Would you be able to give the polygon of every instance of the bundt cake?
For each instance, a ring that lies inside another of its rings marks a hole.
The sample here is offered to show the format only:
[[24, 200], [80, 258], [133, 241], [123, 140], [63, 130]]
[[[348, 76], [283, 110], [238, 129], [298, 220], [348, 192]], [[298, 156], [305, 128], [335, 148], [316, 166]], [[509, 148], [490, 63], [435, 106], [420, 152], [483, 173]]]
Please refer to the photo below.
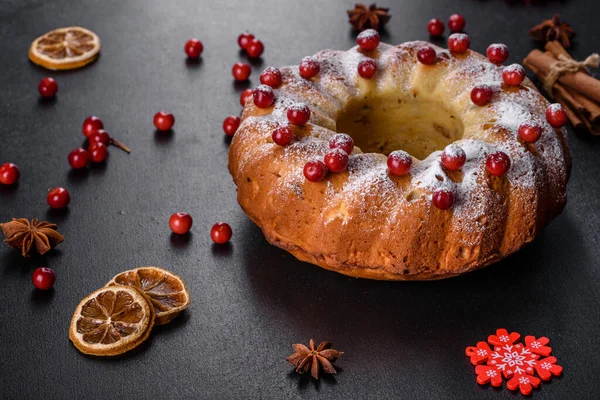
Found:
[[501, 66], [509, 51], [502, 45], [490, 45], [487, 58], [469, 49], [468, 36], [460, 34], [449, 37], [449, 51], [421, 41], [392, 46], [380, 42], [377, 32], [370, 30], [358, 36], [358, 46], [346, 51], [325, 50], [302, 60], [301, 66], [265, 69], [260, 84], [247, 100], [229, 152], [229, 169], [237, 188], [239, 202], [244, 211], [263, 231], [268, 241], [300, 259], [349, 276], [387, 280], [424, 280], [451, 277], [499, 261], [529, 242], [565, 207], [570, 160], [562, 109], [549, 103], [526, 77], [521, 65]]

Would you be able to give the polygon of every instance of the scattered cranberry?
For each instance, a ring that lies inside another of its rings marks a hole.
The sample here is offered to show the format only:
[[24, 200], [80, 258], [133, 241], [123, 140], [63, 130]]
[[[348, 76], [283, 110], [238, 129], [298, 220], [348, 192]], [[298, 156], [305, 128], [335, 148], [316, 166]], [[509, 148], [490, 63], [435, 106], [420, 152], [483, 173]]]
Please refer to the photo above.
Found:
[[240, 124], [240, 118], [236, 116], [227, 116], [223, 122], [223, 129], [226, 135], [231, 136], [233, 136], [237, 130]]
[[260, 82], [273, 88], [277, 88], [282, 82], [282, 75], [280, 70], [276, 68], [270, 66], [263, 71], [260, 76]]
[[160, 131], [169, 131], [173, 126], [175, 122], [175, 118], [174, 118], [173, 114], [162, 111], [160, 111], [155, 114], [153, 121], [156, 128]]
[[90, 135], [88, 139], [90, 144], [91, 144], [95, 142], [99, 142], [107, 146], [111, 143], [111, 139], [109, 135], [105, 130], [101, 129], [97, 131]]
[[198, 39], [192, 38], [187, 41], [184, 48], [185, 52], [189, 58], [199, 58], [203, 50], [203, 44]]
[[437, 59], [437, 54], [435, 50], [431, 47], [429, 46], [425, 46], [418, 51], [417, 56], [419, 62], [426, 65], [431, 65], [435, 63]]
[[470, 47], [470, 37], [463, 33], [454, 33], [449, 36], [448, 41], [448, 46], [450, 51], [454, 53], [461, 54], [466, 52]]
[[289, 144], [294, 138], [294, 134], [291, 128], [287, 126], [283, 126], [275, 129], [272, 134], [272, 138], [273, 142], [280, 146], [285, 146]]
[[91, 158], [89, 152], [82, 148], [77, 148], [70, 152], [68, 156], [68, 161], [70, 165], [73, 169], [81, 169], [86, 167], [89, 165]]
[[183, 235], [188, 233], [191, 228], [193, 223], [193, 218], [188, 214], [183, 212], [179, 212], [174, 214], [170, 217], [169, 224], [170, 228], [172, 232], [179, 235]]
[[91, 159], [93, 163], [101, 163], [107, 160], [108, 154], [108, 148], [103, 143], [99, 142], [91, 143], [88, 149]]
[[93, 133], [100, 129], [103, 129], [104, 127], [103, 123], [98, 117], [94, 116], [90, 116], [85, 119], [82, 127], [82, 131], [85, 136], [88, 137]]
[[449, 209], [453, 205], [454, 201], [454, 195], [452, 191], [445, 189], [441, 189], [435, 191], [432, 196], [432, 204], [437, 208], [443, 210]]
[[288, 120], [291, 124], [299, 126], [303, 126], [309, 121], [311, 113], [309, 107], [302, 103], [297, 103], [287, 108], [287, 116]]
[[463, 31], [466, 25], [466, 21], [464, 17], [458, 14], [454, 14], [449, 17], [448, 24], [448, 26], [451, 32], [455, 33]]
[[376, 74], [377, 70], [377, 66], [376, 62], [372, 59], [364, 59], [359, 62], [357, 69], [358, 69], [358, 73], [361, 77], [365, 79], [369, 79], [371, 78]]
[[220, 222], [213, 225], [211, 229], [211, 237], [214, 242], [218, 244], [224, 244], [228, 242], [231, 238], [232, 234], [232, 230], [229, 224], [222, 222]]
[[317, 160], [313, 160], [306, 163], [303, 169], [303, 172], [306, 179], [312, 182], [319, 182], [323, 180], [327, 174], [328, 170], [326, 165], [323, 161]]
[[260, 108], [270, 108], [273, 104], [275, 99], [273, 89], [269, 86], [262, 84], [253, 90], [253, 100], [255, 105]]
[[486, 85], [480, 85], [473, 88], [471, 92], [471, 99], [473, 103], [479, 106], [484, 106], [490, 103], [493, 97], [493, 91], [491, 87]]
[[387, 161], [387, 165], [389, 170], [392, 175], [400, 176], [408, 174], [410, 170], [412, 163], [412, 157], [406, 151], [400, 150], [396, 150], [389, 154]]
[[366, 51], [370, 51], [374, 50], [379, 46], [380, 42], [380, 35], [376, 30], [372, 29], [368, 29], [361, 32], [357, 37], [356, 42], [360, 48]]
[[347, 153], [343, 150], [339, 148], [334, 148], [324, 155], [324, 162], [328, 169], [333, 172], [341, 172], [346, 170], [349, 162], [349, 157]]
[[429, 21], [429, 22], [427, 26], [427, 29], [430, 35], [434, 37], [438, 37], [442, 35], [444, 31], [445, 27], [443, 22], [438, 19], [434, 18]]
[[43, 290], [48, 290], [52, 288], [55, 282], [56, 276], [53, 270], [49, 268], [45, 267], [39, 267], [33, 272], [32, 277], [32, 282], [34, 286], [38, 289]]
[[309, 79], [317, 75], [320, 71], [320, 64], [318, 60], [311, 56], [308, 56], [303, 58], [299, 66], [299, 72], [300, 76], [306, 79]]
[[354, 146], [354, 142], [351, 136], [347, 134], [339, 133], [341, 134], [335, 134], [329, 141], [329, 145], [330, 149], [338, 148], [344, 150], [347, 154], [351, 154], [353, 150]]
[[263, 43], [259, 40], [255, 39], [251, 39], [246, 48], [247, 53], [249, 57], [253, 58], [257, 58], [261, 56], [261, 55], [264, 51], [264, 47]]
[[518, 133], [519, 136], [524, 142], [529, 143], [533, 143], [540, 139], [542, 133], [542, 129], [539, 125], [529, 124], [525, 123], [518, 127]]
[[246, 50], [247, 47], [251, 40], [255, 38], [254, 35], [248, 32], [244, 32], [238, 36], [238, 44], [241, 49]]
[[562, 107], [558, 102], [547, 107], [546, 114], [546, 118], [548, 122], [551, 126], [555, 128], [559, 128], [567, 124], [568, 120], [568, 116]]
[[248, 80], [251, 74], [251, 67], [249, 64], [245, 63], [238, 62], [233, 65], [232, 70], [232, 74], [236, 81], [244, 81]]
[[492, 175], [497, 176], [501, 176], [505, 174], [509, 170], [511, 163], [509, 156], [505, 153], [500, 151], [499, 152], [493, 153], [488, 156], [486, 162], [486, 168], [488, 172]]
[[45, 98], [51, 98], [55, 96], [58, 91], [58, 84], [54, 79], [50, 77], [46, 77], [39, 82], [38, 88], [40, 95]]
[[441, 162], [443, 166], [447, 169], [451, 171], [456, 171], [461, 169], [464, 165], [466, 161], [466, 154], [464, 150], [460, 147], [456, 145], [451, 144], [445, 148], [441, 155]]
[[247, 101], [248, 97], [249, 97], [253, 94], [253, 90], [251, 89], [246, 89], [241, 93], [240, 98], [240, 103], [242, 107], [244, 107]]
[[59, 187], [49, 190], [47, 197], [47, 202], [50, 207], [54, 209], [61, 209], [66, 208], [69, 204], [71, 199], [69, 193], [66, 189]]
[[489, 60], [493, 63], [497, 64], [501, 64], [505, 62], [508, 57], [509, 53], [507, 45], [501, 44], [491, 44], [487, 49], [486, 54]]
[[16, 164], [10, 163], [4, 163], [0, 168], [0, 184], [7, 185], [12, 185], [17, 183], [20, 177], [20, 171]]
[[504, 83], [510, 86], [516, 86], [520, 85], [523, 81], [525, 77], [525, 70], [521, 65], [517, 64], [513, 64], [504, 68], [502, 75]]

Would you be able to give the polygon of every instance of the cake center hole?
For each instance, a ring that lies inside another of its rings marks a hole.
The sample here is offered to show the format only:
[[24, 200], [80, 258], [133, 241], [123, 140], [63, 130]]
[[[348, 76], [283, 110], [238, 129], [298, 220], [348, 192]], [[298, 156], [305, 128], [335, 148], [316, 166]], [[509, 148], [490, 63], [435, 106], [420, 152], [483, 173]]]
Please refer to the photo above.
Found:
[[449, 144], [461, 138], [463, 134], [463, 126], [461, 120], [455, 116], [433, 99], [426, 99], [415, 96], [410, 99], [399, 99], [393, 96], [383, 96], [379, 97], [369, 97], [356, 100], [351, 100], [336, 122], [338, 133], [346, 133], [353, 137], [356, 145], [365, 153], [382, 153], [386, 155], [395, 150], [403, 150], [419, 159], [423, 159], [436, 150], [442, 150]]

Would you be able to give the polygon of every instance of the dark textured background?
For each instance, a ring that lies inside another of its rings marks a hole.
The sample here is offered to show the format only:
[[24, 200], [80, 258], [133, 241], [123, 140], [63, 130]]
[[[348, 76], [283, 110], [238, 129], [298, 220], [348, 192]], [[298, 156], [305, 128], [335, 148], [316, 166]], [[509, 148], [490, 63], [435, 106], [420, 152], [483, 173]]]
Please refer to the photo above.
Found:
[[[0, 117], [0, 164], [11, 160], [19, 165], [23, 176], [17, 188], [0, 188], [0, 221], [16, 217], [37, 217], [57, 222], [67, 240], [46, 257], [26, 261], [9, 247], [0, 246], [0, 397], [5, 399], [70, 398], [331, 398], [492, 399], [521, 397], [506, 390], [479, 386], [463, 350], [503, 326], [527, 335], [548, 336], [565, 376], [544, 384], [534, 397], [592, 399], [598, 395], [599, 278], [600, 143], [569, 134], [574, 161], [567, 209], [529, 247], [493, 266], [468, 275], [439, 282], [394, 283], [353, 279], [296, 261], [291, 255], [269, 245], [237, 205], [234, 187], [226, 168], [228, 146], [220, 126], [225, 116], [239, 113], [238, 93], [246, 86], [233, 84], [230, 69], [234, 62], [245, 59], [235, 41], [242, 29], [252, 30], [267, 46], [261, 61], [255, 62], [251, 85], [256, 85], [263, 66], [293, 64], [323, 48], [349, 49], [355, 41], [344, 16], [353, 1], [227, 1], [210, 4], [193, 1], [79, 1], [5, 0], [0, 3]], [[185, 277], [194, 301], [188, 311], [169, 325], [155, 329], [149, 341], [129, 354], [109, 360], [83, 356], [69, 342], [67, 332], [71, 315], [78, 301], [120, 271], [141, 265], [161, 265]], [[383, 40], [394, 43], [427, 38], [426, 23], [433, 15], [445, 20], [453, 11], [465, 14], [474, 49], [483, 52], [490, 42], [504, 42], [511, 48], [510, 62], [519, 62], [535, 45], [527, 36], [527, 28], [559, 11], [579, 32], [573, 52], [578, 60], [597, 49], [599, 2], [581, 0], [525, 5], [518, 2], [408, 0], [391, 4], [393, 17]], [[98, 32], [103, 44], [101, 60], [85, 69], [58, 73], [44, 71], [27, 62], [29, 42], [49, 30], [76, 23]], [[89, 114], [101, 116], [109, 133], [131, 146], [131, 156], [112, 147], [109, 163], [83, 174], [70, 172], [66, 154], [82, 143], [81, 122]], [[339, 360], [340, 374], [317, 382], [294, 373], [284, 359], [291, 351], [290, 344], [311, 339], [332, 341], [346, 354]], [[185, 239], [170, 236], [168, 217], [175, 211], [187, 211], [194, 216], [193, 235]], [[47, 293], [34, 290], [29, 277], [37, 265], [47, 265], [57, 271], [55, 289]], [[67, 212], [49, 212], [45, 198], [48, 187], [68, 187], [73, 199]], [[212, 246], [208, 232], [214, 221], [228, 221], [235, 232], [230, 246]], [[173, 136], [156, 134], [151, 121], [155, 112], [164, 108], [177, 116]], [[54, 75], [61, 88], [55, 102], [40, 102], [36, 88], [40, 78]], [[187, 63], [182, 48], [188, 37], [200, 37], [205, 47], [201, 63]]]

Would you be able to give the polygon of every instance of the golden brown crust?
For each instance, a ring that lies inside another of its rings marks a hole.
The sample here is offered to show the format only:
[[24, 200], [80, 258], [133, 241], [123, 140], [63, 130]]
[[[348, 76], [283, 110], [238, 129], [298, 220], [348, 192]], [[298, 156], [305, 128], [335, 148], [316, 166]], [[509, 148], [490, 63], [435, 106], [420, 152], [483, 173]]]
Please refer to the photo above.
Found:
[[[275, 90], [276, 102], [270, 109], [258, 109], [249, 101], [244, 110], [241, 124], [232, 142], [229, 155], [229, 168], [237, 187], [240, 206], [262, 230], [269, 242], [290, 252], [297, 258], [346, 275], [373, 279], [400, 280], [442, 279], [479, 268], [506, 257], [534, 239], [541, 229], [561, 212], [566, 202], [566, 188], [570, 167], [570, 157], [564, 129], [552, 129], [543, 117], [548, 103], [528, 79], [519, 88], [506, 88], [501, 85], [501, 68], [489, 63], [486, 58], [474, 52], [456, 57], [437, 47], [439, 62], [433, 66], [418, 64], [415, 55], [424, 42], [411, 42], [395, 47], [381, 44], [375, 56], [379, 63], [378, 76], [369, 82], [356, 77], [356, 64], [363, 55], [355, 48], [345, 52], [324, 50], [315, 56], [322, 62], [319, 78], [305, 80], [299, 77], [295, 68], [283, 68], [284, 84]], [[305, 181], [301, 169], [308, 160], [322, 157], [328, 149], [328, 140], [335, 132], [336, 122], [351, 100], [375, 94], [408, 103], [418, 96], [429, 99], [440, 99], [440, 105], [459, 118], [464, 126], [463, 137], [455, 142], [467, 152], [467, 163], [460, 172], [450, 173], [439, 165], [440, 152], [434, 152], [422, 161], [414, 159], [410, 176], [396, 177], [388, 175], [384, 154], [364, 153], [357, 146], [351, 155], [348, 171], [329, 175], [324, 181], [316, 183]], [[298, 140], [286, 147], [276, 146], [270, 138], [273, 128], [286, 123], [285, 108], [296, 101], [302, 101], [311, 107], [311, 120], [304, 128], [293, 128]], [[493, 177], [485, 172], [485, 160], [488, 154], [499, 149], [510, 156], [513, 165], [505, 177]], [[522, 144], [516, 134], [517, 125], [529, 118], [542, 125], [545, 133], [536, 144]], [[480, 83], [495, 85], [500, 89], [489, 107], [475, 107], [470, 100], [470, 89]], [[450, 210], [439, 210], [431, 205], [431, 194], [439, 187], [450, 188], [455, 194], [455, 206]]]

